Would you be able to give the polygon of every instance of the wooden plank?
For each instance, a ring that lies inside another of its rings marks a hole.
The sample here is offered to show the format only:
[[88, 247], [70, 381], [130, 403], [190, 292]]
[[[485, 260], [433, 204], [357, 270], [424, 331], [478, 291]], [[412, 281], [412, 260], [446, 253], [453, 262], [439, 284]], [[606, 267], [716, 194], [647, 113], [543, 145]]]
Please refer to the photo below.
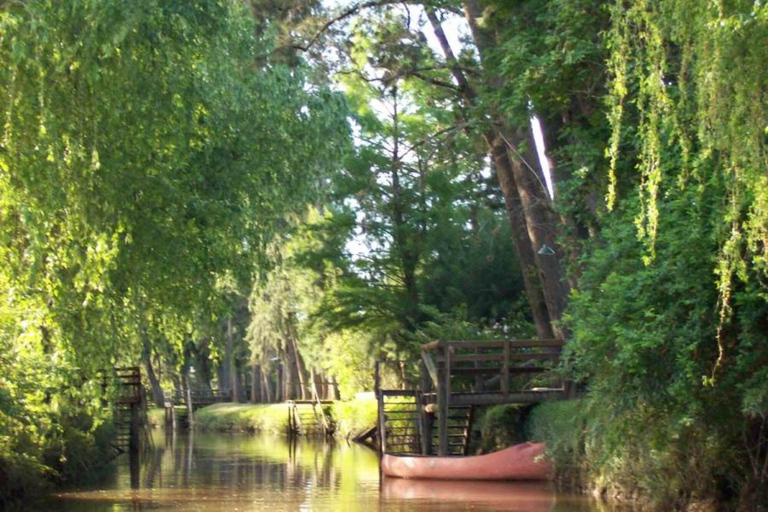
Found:
[[511, 392], [506, 396], [500, 393], [464, 394], [454, 394], [451, 398], [452, 404], [471, 405], [487, 405], [510, 404], [530, 404], [553, 400], [560, 400], [565, 398], [565, 393], [561, 390], [556, 391], [526, 392]]
[[[497, 367], [495, 368], [455, 368], [451, 370], [454, 375], [499, 375], [501, 369]], [[541, 367], [519, 367], [509, 366], [510, 375], [540, 373], [544, 373], [552, 369]]]
[[[403, 397], [403, 398], [415, 396], [418, 390], [409, 389], [405, 390], [395, 390], [397, 389], [384, 390], [380, 389], [379, 391], [382, 396], [393, 397]], [[391, 403], [396, 403], [394, 402], [388, 402]]]
[[423, 345], [422, 350], [433, 350], [439, 347], [438, 343], [457, 348], [495, 348], [502, 349], [505, 343], [510, 343], [513, 348], [559, 347], [565, 346], [563, 339], [546, 339], [544, 340], [495, 340], [491, 341], [485, 340], [468, 340], [435, 342]]
[[[481, 354], [475, 355], [471, 354], [461, 355], [455, 355], [451, 357], [452, 363], [475, 363], [504, 361], [504, 353], [498, 354]], [[524, 352], [522, 353], [511, 353], [507, 356], [509, 360], [523, 361], [528, 360], [555, 360], [559, 359], [560, 355], [559, 353]]]
[[425, 351], [428, 350], [436, 350], [440, 348], [441, 346], [442, 341], [433, 341], [435, 342], [425, 343], [427, 344], [422, 344], [421, 348]]
[[433, 387], [437, 387], [437, 383], [438, 379], [436, 366], [434, 361], [429, 353], [423, 350], [422, 353], [422, 361], [427, 371], [428, 375], [431, 380]]
[[501, 354], [468, 354], [464, 355], [454, 355], [451, 359], [452, 363], [475, 362], [502, 361], [504, 356]]
[[504, 351], [502, 363], [501, 380], [501, 386], [502, 394], [506, 396], [509, 391], [510, 367], [509, 357], [510, 353], [510, 345], [508, 342], [504, 344]]

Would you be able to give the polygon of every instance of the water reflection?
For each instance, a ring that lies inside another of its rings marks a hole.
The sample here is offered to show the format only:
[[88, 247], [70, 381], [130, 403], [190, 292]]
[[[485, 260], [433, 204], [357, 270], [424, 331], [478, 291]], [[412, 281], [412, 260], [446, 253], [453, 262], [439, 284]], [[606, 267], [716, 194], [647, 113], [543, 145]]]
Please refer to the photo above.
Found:
[[382, 496], [384, 500], [400, 499], [407, 500], [445, 502], [456, 504], [472, 504], [478, 506], [486, 506], [498, 511], [532, 512], [548, 512], [553, 510], [556, 503], [555, 492], [551, 485], [544, 483], [447, 481], [432, 481], [385, 478], [382, 483]]
[[77, 512], [171, 510], [218, 512], [251, 511], [392, 511], [405, 512], [450, 511], [517, 511], [521, 512], [566, 511], [600, 511], [583, 500], [565, 500], [548, 485], [486, 482], [431, 482], [389, 479], [380, 482], [376, 455], [368, 449], [352, 445], [302, 441], [290, 443], [280, 438], [226, 434], [196, 434], [164, 437], [161, 433], [155, 438], [157, 449], [144, 457], [138, 471], [131, 472], [127, 458], [118, 459], [101, 481], [88, 486], [59, 493], [37, 510], [57, 510]]

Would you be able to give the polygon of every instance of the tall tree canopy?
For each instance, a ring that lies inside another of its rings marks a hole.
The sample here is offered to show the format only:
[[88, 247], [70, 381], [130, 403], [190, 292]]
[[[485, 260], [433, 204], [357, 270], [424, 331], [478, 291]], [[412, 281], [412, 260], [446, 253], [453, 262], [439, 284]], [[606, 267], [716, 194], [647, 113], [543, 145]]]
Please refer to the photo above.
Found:
[[0, 437], [21, 439], [3, 444], [2, 457], [13, 459], [14, 445], [61, 426], [49, 419], [60, 410], [49, 394], [66, 383], [66, 368], [79, 367], [86, 375], [138, 353], [140, 332], [150, 323], [177, 347], [195, 334], [196, 320], [215, 314], [218, 300], [217, 280], [226, 275], [248, 276], [263, 246], [286, 211], [303, 207], [344, 151], [347, 128], [340, 95], [306, 81], [302, 67], [286, 68], [271, 58], [272, 45], [266, 36], [257, 38], [252, 13], [239, 1], [38, 1], [5, 3], [0, 8], [0, 252], [0, 412]]

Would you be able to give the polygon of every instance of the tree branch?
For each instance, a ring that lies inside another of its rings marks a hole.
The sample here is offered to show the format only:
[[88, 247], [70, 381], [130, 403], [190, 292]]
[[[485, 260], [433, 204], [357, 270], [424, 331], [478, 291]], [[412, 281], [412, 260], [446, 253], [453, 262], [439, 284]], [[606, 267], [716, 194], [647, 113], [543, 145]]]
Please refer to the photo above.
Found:
[[470, 85], [457, 60], [442, 28], [441, 22], [438, 18], [434, 9], [425, 5], [425, 11], [443, 52], [448, 66], [451, 70], [455, 80], [458, 83], [459, 89], [471, 103], [474, 99], [476, 95], [474, 90]]
[[361, 2], [354, 5], [343, 11], [326, 22], [316, 34], [304, 45], [296, 44], [292, 45], [292, 48], [305, 52], [307, 52], [331, 26], [365, 9], [401, 3], [408, 3], [401, 0], [370, 0], [372, 1]]

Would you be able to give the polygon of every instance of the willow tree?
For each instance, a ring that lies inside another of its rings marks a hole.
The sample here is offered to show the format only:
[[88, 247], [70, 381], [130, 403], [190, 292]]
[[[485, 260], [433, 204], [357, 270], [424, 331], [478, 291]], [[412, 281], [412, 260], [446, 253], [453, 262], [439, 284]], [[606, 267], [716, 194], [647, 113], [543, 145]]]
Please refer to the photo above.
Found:
[[[768, 187], [766, 141], [768, 48], [762, 43], [768, 36], [768, 8], [758, 2], [651, 1], [616, 2], [610, 7], [611, 27], [606, 36], [610, 76], [607, 114], [612, 126], [608, 155], [611, 166], [606, 201], [612, 212], [604, 217], [606, 229], [586, 262], [588, 269], [573, 300], [571, 315], [575, 338], [572, 348], [576, 366], [588, 380], [594, 402], [611, 412], [613, 426], [601, 435], [599, 449], [613, 478], [637, 479], [635, 485], [662, 498], [709, 497], [723, 489], [734, 489], [746, 510], [764, 502], [768, 473], [767, 429], [768, 405], [767, 295]], [[685, 467], [682, 478], [667, 481], [664, 476]], [[632, 459], [628, 453], [646, 453]]]
[[[133, 359], [140, 351], [139, 335], [149, 324], [178, 348], [194, 334], [195, 318], [209, 316], [217, 303], [216, 280], [226, 272], [247, 277], [275, 220], [310, 197], [338, 156], [346, 132], [341, 103], [329, 90], [307, 84], [300, 68], [287, 69], [270, 60], [271, 46], [267, 39], [257, 39], [253, 17], [240, 1], [56, 1], [3, 2], [0, 8], [0, 220], [0, 342], [4, 415], [14, 407], [24, 407], [28, 414], [12, 414], [35, 425], [37, 447], [61, 427], [51, 418], [58, 407], [56, 388], [66, 387], [56, 370], [77, 365], [87, 374], [99, 367]], [[40, 368], [41, 381], [30, 387], [33, 377], [25, 368]], [[4, 434], [17, 423], [0, 422]]]

